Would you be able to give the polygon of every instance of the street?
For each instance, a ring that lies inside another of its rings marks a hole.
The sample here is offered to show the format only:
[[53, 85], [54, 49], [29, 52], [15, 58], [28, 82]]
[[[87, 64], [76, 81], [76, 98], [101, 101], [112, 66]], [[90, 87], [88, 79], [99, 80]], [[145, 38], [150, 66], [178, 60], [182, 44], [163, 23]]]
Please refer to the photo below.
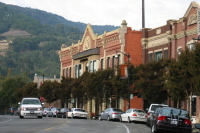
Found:
[[18, 116], [0, 115], [0, 133], [11, 133], [15, 132], [22, 133], [20, 132], [37, 133], [150, 133], [150, 128], [148, 127], [143, 123], [130, 123], [113, 121], [107, 122], [109, 121], [104, 121], [85, 119], [71, 119], [61, 118], [43, 117], [42, 119], [38, 119], [34, 117], [25, 117], [24, 119], [20, 119]]

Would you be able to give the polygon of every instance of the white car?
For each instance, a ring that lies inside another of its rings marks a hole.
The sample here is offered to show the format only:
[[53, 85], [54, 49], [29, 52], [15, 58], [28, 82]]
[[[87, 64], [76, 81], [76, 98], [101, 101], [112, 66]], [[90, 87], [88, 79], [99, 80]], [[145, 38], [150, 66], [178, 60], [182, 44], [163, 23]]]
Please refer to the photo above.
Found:
[[125, 113], [121, 114], [120, 119], [121, 123], [123, 121], [127, 121], [128, 123], [135, 122], [145, 122], [146, 124], [147, 119], [147, 115], [143, 110], [139, 109], [128, 109]]
[[19, 114], [19, 118], [24, 118], [26, 116], [35, 116], [39, 118], [42, 118], [43, 114], [43, 109], [42, 104], [38, 98], [23, 98], [21, 102], [18, 103], [20, 106]]
[[76, 117], [81, 118], [86, 118], [87, 119], [88, 118], [88, 114], [84, 109], [78, 108], [72, 108], [71, 111], [68, 112], [68, 117], [72, 118]]

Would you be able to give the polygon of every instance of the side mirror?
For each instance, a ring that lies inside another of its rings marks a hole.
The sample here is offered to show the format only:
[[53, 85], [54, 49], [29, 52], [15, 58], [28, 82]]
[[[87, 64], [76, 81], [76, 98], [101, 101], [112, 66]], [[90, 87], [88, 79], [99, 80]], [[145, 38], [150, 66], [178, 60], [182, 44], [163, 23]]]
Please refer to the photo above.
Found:
[[200, 124], [198, 123], [199, 124], [195, 124], [195, 128], [200, 130]]
[[22, 102], [18, 102], [19, 106], [21, 103]]
[[44, 105], [43, 101], [42, 104], [43, 105]]
[[148, 109], [150, 108], [146, 108], [146, 111], [150, 110]]

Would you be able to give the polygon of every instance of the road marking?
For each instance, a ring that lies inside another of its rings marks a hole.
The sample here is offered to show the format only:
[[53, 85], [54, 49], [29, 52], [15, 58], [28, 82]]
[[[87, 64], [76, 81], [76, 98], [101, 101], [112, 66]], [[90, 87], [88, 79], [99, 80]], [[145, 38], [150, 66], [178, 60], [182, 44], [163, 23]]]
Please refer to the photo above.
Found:
[[46, 130], [51, 130], [55, 128], [53, 127], [45, 129]]
[[123, 124], [119, 123], [121, 125], [125, 127], [127, 132], [128, 133], [130, 133], [130, 131], [128, 127]]
[[0, 123], [5, 123], [11, 121], [13, 119], [10, 118], [9, 120], [1, 122]]

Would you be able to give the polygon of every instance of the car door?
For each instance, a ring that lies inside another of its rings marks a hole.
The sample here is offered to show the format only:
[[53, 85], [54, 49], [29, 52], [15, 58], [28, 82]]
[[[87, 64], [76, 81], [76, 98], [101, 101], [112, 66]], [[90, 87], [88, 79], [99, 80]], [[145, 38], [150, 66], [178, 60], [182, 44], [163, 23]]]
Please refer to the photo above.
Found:
[[108, 110], [110, 109], [107, 109], [101, 113], [101, 118], [103, 119], [107, 119], [108, 114]]
[[130, 114], [130, 110], [129, 108], [126, 112], [126, 114], [125, 112], [122, 116], [122, 121], [127, 121], [128, 115]]

